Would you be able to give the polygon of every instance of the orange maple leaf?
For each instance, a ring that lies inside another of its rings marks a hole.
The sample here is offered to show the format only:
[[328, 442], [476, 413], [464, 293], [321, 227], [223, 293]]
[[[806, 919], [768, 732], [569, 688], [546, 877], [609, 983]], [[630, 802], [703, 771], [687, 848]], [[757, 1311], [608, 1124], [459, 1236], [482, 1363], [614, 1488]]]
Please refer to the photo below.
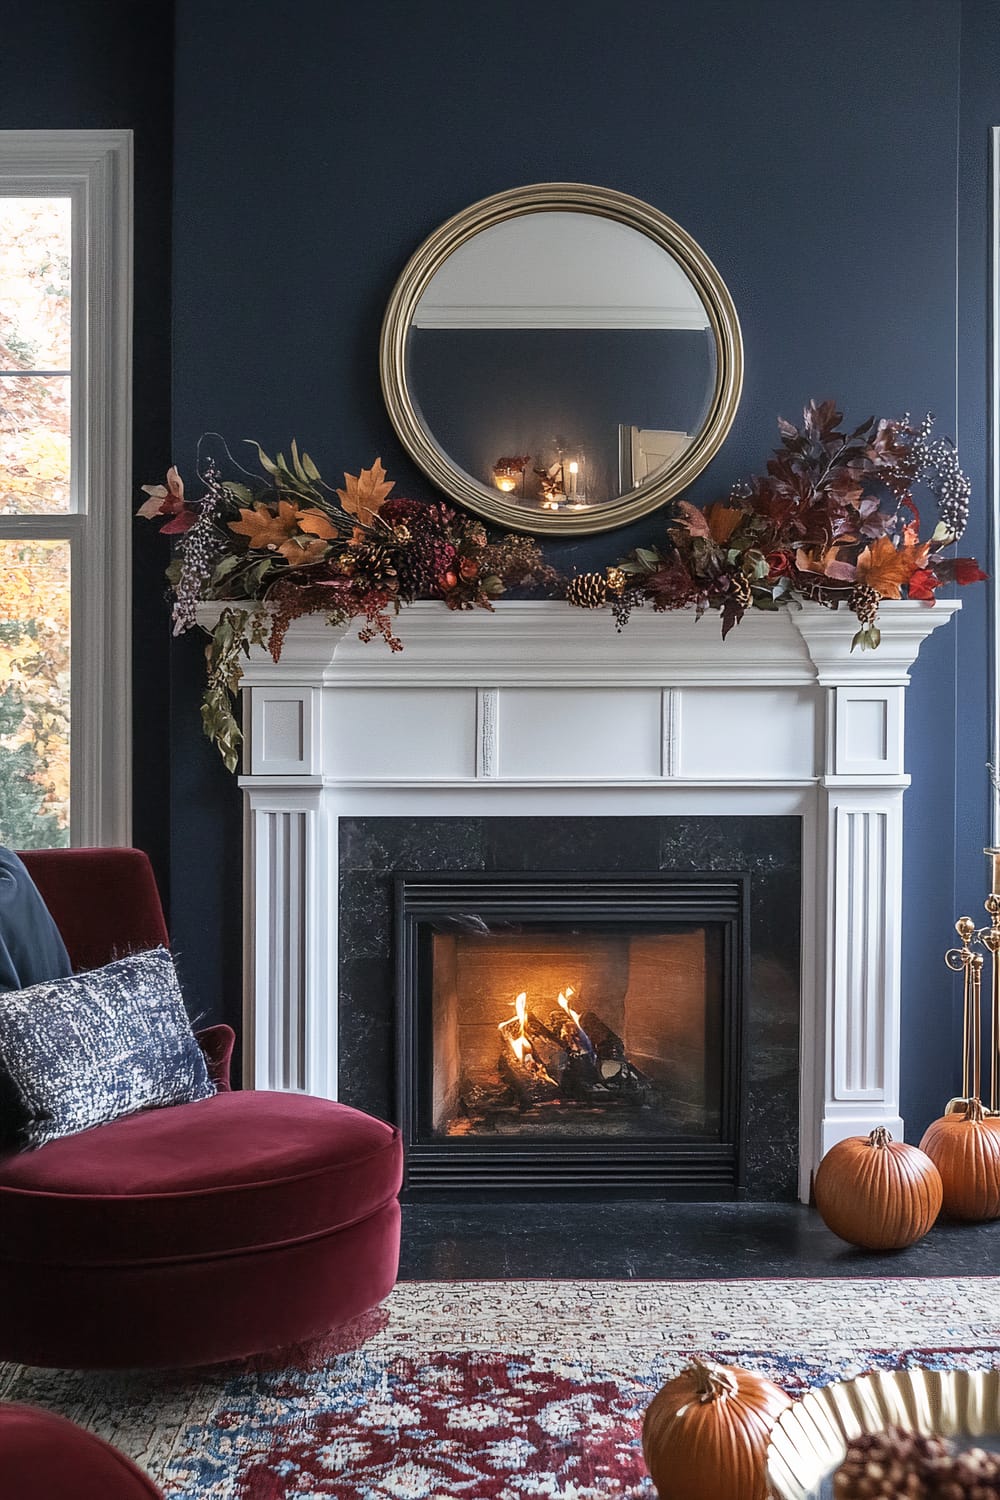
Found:
[[291, 565], [298, 566], [317, 561], [324, 557], [328, 550], [327, 542], [317, 537], [310, 540], [300, 539], [293, 537], [282, 543], [277, 549]]
[[840, 559], [840, 545], [834, 544], [820, 551], [815, 548], [801, 548], [796, 552], [795, 559], [796, 567], [803, 572], [812, 572], [840, 582], [854, 581], [856, 574], [855, 566]]
[[385, 480], [385, 471], [380, 458], [377, 458], [370, 469], [362, 469], [358, 477], [345, 472], [345, 489], [338, 489], [337, 493], [345, 510], [356, 517], [361, 526], [368, 525], [394, 486], [394, 482]]
[[240, 508], [240, 521], [228, 523], [231, 530], [248, 538], [253, 550], [277, 550], [292, 534], [298, 527], [300, 513], [297, 506], [287, 501], [279, 501], [276, 513], [266, 504], [256, 504], [252, 509]]
[[931, 543], [904, 546], [896, 548], [890, 538], [882, 536], [868, 546], [860, 555], [857, 562], [857, 580], [875, 589], [881, 598], [900, 599], [902, 587], [908, 584], [913, 574], [926, 565]]
[[719, 545], [725, 545], [745, 514], [739, 507], [730, 506], [723, 502], [714, 502], [705, 509], [705, 516], [712, 539]]
[[318, 509], [307, 509], [299, 513], [298, 522], [300, 530], [327, 541], [335, 539], [338, 533], [326, 515]]

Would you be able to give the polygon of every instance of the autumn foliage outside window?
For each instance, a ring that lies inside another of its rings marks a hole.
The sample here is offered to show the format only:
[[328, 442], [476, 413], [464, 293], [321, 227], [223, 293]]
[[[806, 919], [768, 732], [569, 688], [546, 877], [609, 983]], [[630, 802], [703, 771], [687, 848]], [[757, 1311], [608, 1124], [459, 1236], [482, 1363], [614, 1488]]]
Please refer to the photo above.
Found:
[[72, 512], [71, 451], [71, 200], [67, 197], [14, 196], [0, 197], [0, 842], [18, 847], [58, 846], [69, 843], [70, 705], [70, 536], [53, 534], [52, 521]]

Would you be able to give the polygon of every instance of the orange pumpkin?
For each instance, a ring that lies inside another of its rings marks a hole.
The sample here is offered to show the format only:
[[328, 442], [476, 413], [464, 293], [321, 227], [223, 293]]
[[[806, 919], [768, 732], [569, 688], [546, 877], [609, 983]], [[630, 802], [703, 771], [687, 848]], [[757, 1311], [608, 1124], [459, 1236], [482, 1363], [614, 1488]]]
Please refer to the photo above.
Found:
[[958, 1219], [980, 1221], [1000, 1218], [1000, 1117], [986, 1116], [981, 1100], [974, 1098], [967, 1101], [964, 1112], [957, 1110], [932, 1122], [921, 1141], [921, 1147], [935, 1163], [941, 1175], [944, 1190], [943, 1203], [945, 1212]]
[[887, 1128], [879, 1126], [867, 1136], [850, 1137], [833, 1146], [820, 1163], [814, 1182], [815, 1203], [827, 1227], [849, 1243], [873, 1250], [902, 1249], [923, 1237], [934, 1224], [942, 1205], [943, 1189], [940, 1172], [925, 1151], [893, 1140]]
[[661, 1500], [765, 1500], [769, 1492], [764, 1465], [770, 1432], [777, 1419], [792, 1402], [786, 1394], [766, 1378], [740, 1368], [722, 1366], [695, 1359], [689, 1368], [663, 1386], [646, 1411], [643, 1427], [643, 1449], [646, 1463]]

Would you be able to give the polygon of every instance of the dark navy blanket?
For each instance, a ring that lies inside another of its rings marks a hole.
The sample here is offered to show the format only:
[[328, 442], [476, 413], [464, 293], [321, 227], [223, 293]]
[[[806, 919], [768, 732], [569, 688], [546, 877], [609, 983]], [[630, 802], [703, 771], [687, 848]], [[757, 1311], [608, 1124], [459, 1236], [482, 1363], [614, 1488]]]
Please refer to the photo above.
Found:
[[0, 846], [0, 991], [22, 989], [38, 983], [70, 975], [72, 971], [68, 955], [55, 924], [23, 863], [13, 851]]

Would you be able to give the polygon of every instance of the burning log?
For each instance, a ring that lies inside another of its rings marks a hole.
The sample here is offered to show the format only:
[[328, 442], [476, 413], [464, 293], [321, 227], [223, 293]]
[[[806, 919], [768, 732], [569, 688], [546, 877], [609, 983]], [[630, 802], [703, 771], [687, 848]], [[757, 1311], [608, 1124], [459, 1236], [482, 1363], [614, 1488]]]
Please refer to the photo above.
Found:
[[596, 1051], [590, 1038], [582, 1026], [579, 1013], [571, 1008], [568, 997], [574, 993], [571, 989], [558, 995], [559, 1010], [551, 1012], [549, 1026], [557, 1036], [568, 1055], [560, 1077], [563, 1092], [571, 1097], [585, 1097], [601, 1084]]
[[536, 1013], [529, 1009], [526, 1013], [524, 1029], [535, 1057], [542, 1065], [552, 1079], [558, 1082], [561, 1078], [567, 1064], [569, 1054], [563, 1039], [539, 1018]]
[[624, 1059], [626, 1055], [624, 1040], [615, 1032], [591, 1009], [582, 1015], [581, 1025], [592, 1043], [599, 1061]]
[[[560, 1084], [550, 1074], [535, 1052], [533, 1043], [528, 1033], [528, 1019], [526, 994], [522, 993], [515, 1000], [515, 1015], [499, 1025], [502, 1046], [498, 1066], [498, 1073], [514, 1091], [522, 1105], [536, 1104], [559, 1098]], [[536, 1019], [535, 1026], [548, 1035], [548, 1031]]]
[[652, 1089], [651, 1081], [627, 1059], [625, 1044], [622, 1038], [601, 1020], [594, 1011], [589, 1010], [583, 1015], [581, 1023], [594, 1045], [597, 1058], [597, 1070], [603, 1085], [616, 1093], [642, 1096], [650, 1093]]

